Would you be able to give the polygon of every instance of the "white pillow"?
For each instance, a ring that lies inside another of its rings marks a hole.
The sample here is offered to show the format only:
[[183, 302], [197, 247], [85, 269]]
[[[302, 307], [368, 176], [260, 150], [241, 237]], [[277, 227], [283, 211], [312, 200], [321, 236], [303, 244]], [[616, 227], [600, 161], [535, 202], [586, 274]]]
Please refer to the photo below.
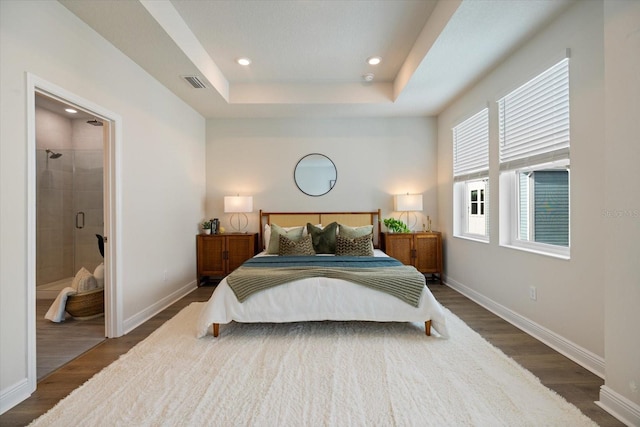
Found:
[[79, 293], [86, 292], [98, 288], [98, 284], [96, 279], [91, 272], [89, 272], [86, 268], [82, 267], [78, 272], [74, 278], [72, 282], [71, 287], [75, 289]]
[[98, 286], [98, 288], [100, 288], [104, 287], [104, 263], [102, 263], [98, 265], [94, 271], [93, 275], [95, 278], [97, 282]]
[[269, 224], [265, 224], [264, 228], [263, 237], [263, 248], [265, 251], [268, 247], [269, 242], [270, 240], [271, 232], [271, 228]]

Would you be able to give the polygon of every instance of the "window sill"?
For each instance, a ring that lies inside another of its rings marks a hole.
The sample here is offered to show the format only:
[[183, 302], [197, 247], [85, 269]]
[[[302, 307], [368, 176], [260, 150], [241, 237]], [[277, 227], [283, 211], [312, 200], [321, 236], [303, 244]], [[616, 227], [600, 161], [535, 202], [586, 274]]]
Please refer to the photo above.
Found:
[[550, 257], [563, 260], [570, 260], [570, 254], [565, 254], [546, 251], [542, 249], [522, 245], [510, 244], [500, 244], [501, 247], [503, 247], [517, 250], [536, 254]]
[[454, 235], [455, 238], [459, 238], [462, 239], [476, 242], [480, 243], [489, 244], [490, 242], [488, 238], [484, 238], [480, 236], [474, 235]]

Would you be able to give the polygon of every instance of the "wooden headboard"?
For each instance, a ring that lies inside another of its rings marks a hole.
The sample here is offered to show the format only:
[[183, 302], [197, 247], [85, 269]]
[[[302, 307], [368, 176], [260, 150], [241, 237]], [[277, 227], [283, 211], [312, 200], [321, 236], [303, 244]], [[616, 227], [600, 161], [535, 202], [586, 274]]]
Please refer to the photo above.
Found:
[[379, 248], [379, 240], [381, 229], [381, 221], [380, 223], [381, 209], [376, 211], [364, 212], [265, 212], [260, 209], [260, 221], [259, 240], [262, 244], [265, 223], [270, 225], [274, 223], [282, 227], [306, 226], [306, 223], [327, 225], [333, 222], [336, 222], [353, 227], [368, 225], [373, 225], [373, 240], [375, 248]]

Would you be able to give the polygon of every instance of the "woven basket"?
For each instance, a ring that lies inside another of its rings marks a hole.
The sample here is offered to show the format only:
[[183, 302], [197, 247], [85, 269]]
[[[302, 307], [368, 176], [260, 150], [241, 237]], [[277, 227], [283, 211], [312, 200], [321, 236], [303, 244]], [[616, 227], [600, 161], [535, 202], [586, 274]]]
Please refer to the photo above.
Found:
[[104, 288], [100, 288], [94, 290], [74, 295], [70, 295], [67, 299], [65, 310], [73, 317], [76, 319], [82, 320], [96, 317], [104, 313]]

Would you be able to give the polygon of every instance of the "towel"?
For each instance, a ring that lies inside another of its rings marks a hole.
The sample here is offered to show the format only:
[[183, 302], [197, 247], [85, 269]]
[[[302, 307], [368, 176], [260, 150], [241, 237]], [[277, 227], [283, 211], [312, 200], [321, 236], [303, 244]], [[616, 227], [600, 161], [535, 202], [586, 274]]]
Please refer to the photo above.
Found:
[[65, 314], [66, 302], [69, 295], [73, 295], [77, 293], [75, 289], [71, 287], [64, 287], [58, 295], [53, 303], [45, 315], [45, 319], [51, 320], [53, 322], [63, 322], [65, 319]]

